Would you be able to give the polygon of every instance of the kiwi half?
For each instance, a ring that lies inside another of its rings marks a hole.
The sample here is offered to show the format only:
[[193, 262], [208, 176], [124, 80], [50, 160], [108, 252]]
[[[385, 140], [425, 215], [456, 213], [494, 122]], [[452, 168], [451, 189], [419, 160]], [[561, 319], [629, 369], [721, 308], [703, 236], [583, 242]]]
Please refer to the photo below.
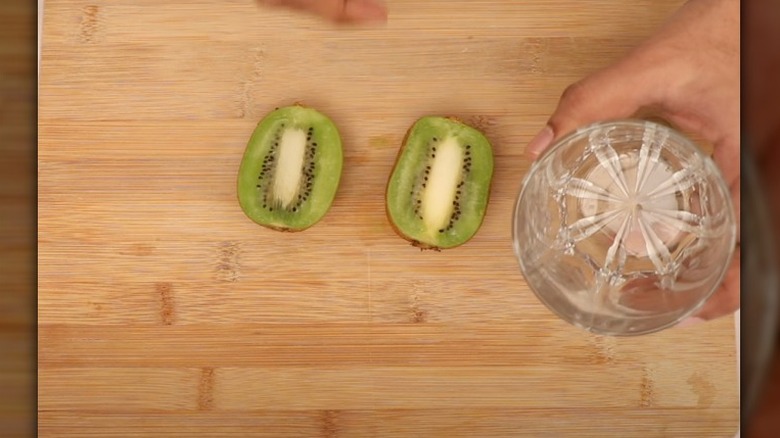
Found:
[[472, 238], [481, 226], [488, 204], [494, 164], [491, 144], [482, 133], [454, 118], [428, 116], [417, 120], [407, 133], [388, 182], [386, 193], [386, 208], [389, 221], [399, 235], [422, 249], [432, 249], [439, 250], [459, 246]]
[[238, 196], [241, 207], [247, 216], [260, 225], [280, 231], [301, 231], [317, 223], [328, 211], [335, 197], [341, 177], [343, 161], [342, 143], [337, 127], [327, 116], [313, 109], [298, 104], [273, 110], [259, 122], [248, 143], [238, 173]]

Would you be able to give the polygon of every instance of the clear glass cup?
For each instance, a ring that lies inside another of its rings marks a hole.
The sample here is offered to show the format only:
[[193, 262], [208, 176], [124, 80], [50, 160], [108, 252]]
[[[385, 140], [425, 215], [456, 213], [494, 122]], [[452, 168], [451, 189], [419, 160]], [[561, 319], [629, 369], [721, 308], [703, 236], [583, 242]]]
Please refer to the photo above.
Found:
[[594, 333], [606, 335], [637, 335], [655, 332], [674, 325], [699, 309], [721, 283], [734, 252], [736, 237], [736, 220], [728, 188], [714, 162], [682, 134], [664, 125], [645, 120], [618, 120], [586, 126], [558, 141], [534, 163], [525, 178], [515, 206], [513, 221], [513, 245], [523, 274], [532, 291], [550, 310], [569, 323]]

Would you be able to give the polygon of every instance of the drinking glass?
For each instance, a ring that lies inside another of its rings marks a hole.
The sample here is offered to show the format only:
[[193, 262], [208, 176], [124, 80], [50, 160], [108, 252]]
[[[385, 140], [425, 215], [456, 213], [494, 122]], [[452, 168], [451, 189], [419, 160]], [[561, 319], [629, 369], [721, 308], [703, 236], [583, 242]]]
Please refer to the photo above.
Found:
[[569, 323], [594, 333], [608, 335], [637, 335], [655, 332], [674, 325], [700, 308], [721, 283], [735, 250], [736, 222], [729, 190], [714, 162], [691, 141], [674, 129], [651, 121], [629, 119], [596, 123], [582, 128], [558, 141], [534, 163], [524, 179], [513, 216], [513, 245], [523, 274], [530, 288], [550, 310]]

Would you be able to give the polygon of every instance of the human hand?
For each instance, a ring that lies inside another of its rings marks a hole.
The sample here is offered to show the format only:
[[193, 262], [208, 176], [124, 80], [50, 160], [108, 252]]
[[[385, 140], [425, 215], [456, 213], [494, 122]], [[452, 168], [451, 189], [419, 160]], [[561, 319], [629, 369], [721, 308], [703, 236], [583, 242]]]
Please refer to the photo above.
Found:
[[[527, 146], [527, 154], [534, 159], [558, 139], [578, 128], [597, 121], [630, 117], [641, 111], [649, 111], [682, 130], [700, 136], [714, 146], [713, 159], [720, 169], [730, 189], [739, 224], [740, 192], [740, 6], [739, 0], [690, 0], [657, 33], [617, 62], [568, 87], [563, 94], [547, 125]], [[682, 323], [686, 325], [703, 320], [709, 320], [735, 312], [740, 306], [740, 253], [739, 244], [721, 286], [695, 315]]]
[[269, 5], [301, 10], [319, 15], [333, 22], [352, 23], [385, 22], [387, 19], [387, 10], [384, 4], [381, 0], [260, 0], [260, 3]]

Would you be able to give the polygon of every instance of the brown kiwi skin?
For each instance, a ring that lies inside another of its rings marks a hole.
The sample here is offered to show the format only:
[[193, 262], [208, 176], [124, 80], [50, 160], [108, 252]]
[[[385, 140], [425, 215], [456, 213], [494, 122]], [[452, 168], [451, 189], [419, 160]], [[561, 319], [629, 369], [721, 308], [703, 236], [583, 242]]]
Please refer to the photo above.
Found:
[[[413, 246], [418, 248], [422, 251], [429, 250], [440, 252], [444, 249], [418, 241], [407, 236], [397, 228], [392, 219], [389, 212], [387, 196], [389, 192], [389, 186], [392, 174], [395, 169], [406, 146], [408, 138], [414, 126], [421, 120], [426, 117], [441, 117], [432, 115], [430, 116], [423, 116], [417, 119], [410, 127], [407, 131], [402, 141], [401, 146], [397, 154], [389, 176], [388, 175], [385, 191], [385, 211], [388, 221], [395, 233], [408, 242]], [[459, 118], [455, 116], [444, 116], [445, 119], [451, 120], [470, 127], [476, 130], [473, 126], [469, 125]], [[487, 194], [489, 202], [492, 183], [488, 188]], [[468, 240], [460, 244], [446, 249], [451, 249], [456, 248], [468, 242]], [[479, 224], [480, 228], [484, 220], [484, 214]]]
[[277, 227], [270, 225], [262, 225], [268, 228], [277, 231], [289, 233], [298, 233], [304, 231], [309, 228], [309, 227], [301, 229], [293, 229], [285, 227]]

